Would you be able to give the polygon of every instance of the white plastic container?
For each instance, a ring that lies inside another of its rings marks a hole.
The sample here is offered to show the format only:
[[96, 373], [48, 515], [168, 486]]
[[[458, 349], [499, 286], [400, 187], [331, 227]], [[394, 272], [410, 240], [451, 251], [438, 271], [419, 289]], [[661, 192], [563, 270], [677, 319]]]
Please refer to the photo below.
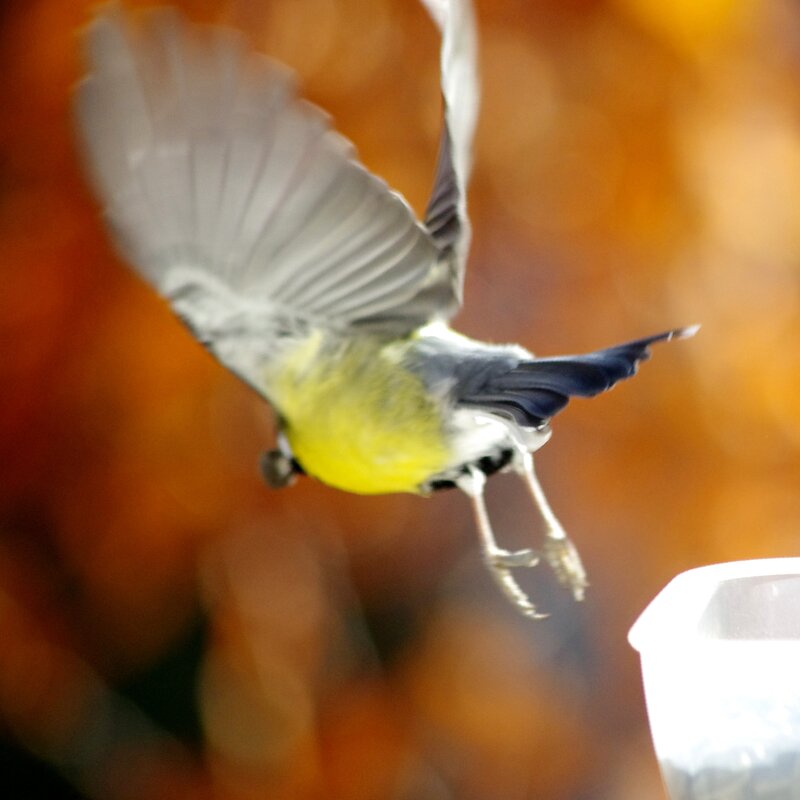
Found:
[[647, 607], [631, 629], [628, 641], [640, 652], [647, 707], [653, 741], [670, 798], [680, 800], [800, 800], [800, 557], [725, 563], [692, 570], [676, 576]]

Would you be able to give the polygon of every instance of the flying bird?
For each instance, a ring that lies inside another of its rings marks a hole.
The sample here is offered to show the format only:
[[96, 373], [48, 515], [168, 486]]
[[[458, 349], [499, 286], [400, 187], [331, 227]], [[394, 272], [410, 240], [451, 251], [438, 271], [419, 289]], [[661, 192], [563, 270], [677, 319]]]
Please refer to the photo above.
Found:
[[[298, 97], [291, 71], [251, 50], [242, 34], [228, 28], [190, 24], [173, 8], [151, 9], [136, 25], [116, 3], [102, 9], [84, 33], [88, 70], [75, 92], [77, 128], [85, 161], [116, 245], [127, 262], [167, 300], [175, 314], [217, 359], [268, 401], [277, 417], [278, 446], [263, 457], [263, 472], [270, 486], [285, 486], [302, 472], [343, 491], [365, 494], [409, 492], [425, 495], [444, 487], [458, 487], [471, 499], [486, 565], [504, 593], [526, 616], [542, 616], [517, 583], [514, 570], [546, 561], [578, 600], [588, 584], [579, 554], [548, 504], [535, 475], [532, 455], [551, 435], [550, 421], [573, 396], [591, 397], [632, 376], [654, 343], [693, 335], [696, 327], [680, 328], [583, 355], [537, 358], [522, 346], [487, 344], [456, 333], [448, 324], [461, 305], [470, 231], [466, 208], [466, 188], [478, 101], [474, 15], [468, 0], [422, 0], [441, 33], [442, 127], [432, 193], [421, 222], [404, 199], [359, 163], [352, 144], [334, 130], [323, 111]], [[483, 497], [487, 476], [509, 470], [521, 475], [546, 529], [542, 548], [507, 551], [497, 544]]]

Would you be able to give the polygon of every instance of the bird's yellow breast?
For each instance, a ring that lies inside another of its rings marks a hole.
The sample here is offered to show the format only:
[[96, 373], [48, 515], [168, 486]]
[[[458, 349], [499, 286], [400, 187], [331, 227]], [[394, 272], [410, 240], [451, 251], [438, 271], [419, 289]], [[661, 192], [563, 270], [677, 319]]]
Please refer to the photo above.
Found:
[[285, 433], [295, 456], [307, 473], [332, 486], [355, 493], [370, 494], [418, 491], [420, 484], [447, 466], [449, 453], [444, 434], [442, 414], [435, 399], [428, 395], [420, 379], [401, 365], [406, 343], [388, 343], [372, 337], [329, 343], [318, 331], [287, 350], [269, 379], [272, 397], [283, 419]]

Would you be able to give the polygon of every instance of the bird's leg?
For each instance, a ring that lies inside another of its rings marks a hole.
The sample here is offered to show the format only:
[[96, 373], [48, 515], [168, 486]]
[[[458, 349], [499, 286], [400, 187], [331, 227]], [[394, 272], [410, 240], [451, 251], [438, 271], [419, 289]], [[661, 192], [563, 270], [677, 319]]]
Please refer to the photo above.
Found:
[[545, 543], [541, 553], [550, 565], [560, 583], [571, 590], [576, 600], [582, 600], [588, 583], [585, 571], [577, 550], [567, 535], [548, 503], [534, 470], [533, 457], [529, 450], [520, 441], [517, 445], [518, 458], [516, 462], [518, 472], [524, 479], [533, 500], [545, 525]]
[[505, 595], [524, 614], [532, 618], [543, 618], [547, 616], [539, 613], [511, 575], [511, 568], [523, 566], [535, 566], [540, 559], [533, 550], [507, 551], [498, 546], [490, 523], [484, 497], [486, 478], [483, 472], [467, 465], [466, 470], [456, 481], [457, 486], [471, 498], [477, 526], [479, 533], [483, 558], [492, 576]]

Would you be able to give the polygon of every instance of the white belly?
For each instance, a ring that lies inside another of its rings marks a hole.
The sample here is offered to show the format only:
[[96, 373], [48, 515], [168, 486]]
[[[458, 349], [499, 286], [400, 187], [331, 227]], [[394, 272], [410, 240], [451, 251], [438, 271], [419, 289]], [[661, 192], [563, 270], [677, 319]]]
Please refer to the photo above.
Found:
[[484, 456], [491, 455], [505, 449], [515, 449], [521, 445], [530, 452], [537, 450], [547, 442], [552, 432], [548, 426], [540, 430], [522, 428], [514, 422], [478, 409], [461, 408], [456, 410], [451, 418], [452, 430], [451, 449], [454, 455], [454, 462], [451, 466], [456, 467], [466, 463], [473, 463]]

